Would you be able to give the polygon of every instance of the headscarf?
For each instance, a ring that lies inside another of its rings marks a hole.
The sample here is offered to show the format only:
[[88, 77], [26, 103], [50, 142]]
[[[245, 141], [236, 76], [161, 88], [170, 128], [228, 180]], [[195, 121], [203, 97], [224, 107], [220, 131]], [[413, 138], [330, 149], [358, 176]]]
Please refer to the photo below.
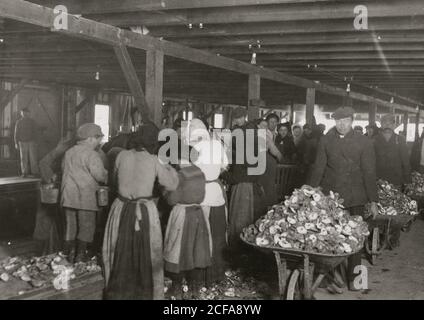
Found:
[[203, 122], [198, 119], [192, 119], [189, 125], [187, 139], [189, 143], [198, 153], [198, 158], [192, 162], [204, 173], [206, 180], [210, 183], [206, 183], [205, 198], [201, 205], [210, 206], [219, 206], [225, 203], [221, 187], [217, 182], [211, 182], [218, 179], [222, 170], [228, 165], [228, 159], [224, 148], [221, 142], [218, 140], [211, 138]]
[[134, 148], [138, 151], [144, 149], [150, 153], [155, 154], [157, 150], [159, 129], [153, 122], [147, 122], [140, 126], [138, 131], [132, 134], [131, 138], [130, 136], [129, 147], [130, 149]]

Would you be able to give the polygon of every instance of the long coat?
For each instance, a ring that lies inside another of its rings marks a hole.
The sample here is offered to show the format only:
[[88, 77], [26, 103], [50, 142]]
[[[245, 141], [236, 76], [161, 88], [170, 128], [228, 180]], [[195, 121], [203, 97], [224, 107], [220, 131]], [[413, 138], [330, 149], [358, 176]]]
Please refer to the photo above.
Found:
[[61, 206], [81, 210], [98, 211], [96, 192], [100, 183], [107, 183], [108, 171], [104, 168], [104, 164], [98, 152], [82, 144], [77, 144], [66, 152], [63, 162], [63, 173], [61, 191]]
[[316, 160], [314, 164], [309, 184], [314, 187], [321, 186], [326, 194], [331, 190], [340, 194], [344, 201], [344, 205], [346, 208], [364, 205], [368, 202], [374, 202], [378, 199], [376, 187], [375, 153], [372, 141], [366, 137], [357, 133], [352, 130], [342, 138], [339, 135], [336, 130], [332, 130], [320, 139]]
[[376, 170], [378, 179], [383, 179], [395, 185], [401, 185], [410, 182], [411, 178], [410, 173], [410, 168], [409, 157], [405, 138], [393, 133], [390, 139], [387, 141], [382, 133], [380, 133], [374, 137], [374, 144], [376, 156]]

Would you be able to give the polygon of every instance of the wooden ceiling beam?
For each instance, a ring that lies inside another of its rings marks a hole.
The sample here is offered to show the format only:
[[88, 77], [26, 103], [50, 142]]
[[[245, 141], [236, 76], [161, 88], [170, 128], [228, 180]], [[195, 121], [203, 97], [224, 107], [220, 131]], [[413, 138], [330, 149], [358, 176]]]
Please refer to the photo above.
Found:
[[[206, 28], [210, 25], [234, 23], [287, 22], [291, 21], [302, 22], [310, 20], [330, 21], [338, 19], [349, 19], [352, 26], [355, 15], [354, 10], [358, 3], [352, 2], [316, 2], [314, 3], [298, 3], [287, 5], [267, 5], [209, 8], [192, 10], [194, 9], [172, 11], [146, 12], [147, 11], [87, 15], [88, 18], [104, 23], [125, 27], [137, 25], [152, 26], [171, 26], [203, 23]], [[365, 3], [368, 10], [368, 17], [371, 21], [377, 18], [392, 18], [417, 16], [424, 15], [424, 7], [421, 0], [406, 0], [402, 1], [392, 1], [386, 2], [379, 1]]]
[[172, 40], [183, 45], [202, 49], [209, 48], [235, 46], [247, 46], [255, 43], [259, 40], [263, 46], [272, 45], [319, 45], [342, 44], [364, 44], [385, 43], [389, 44], [396, 43], [420, 43], [424, 42], [422, 35], [422, 31], [416, 31], [412, 30], [407, 32], [403, 31], [379, 31], [380, 40], [370, 32], [357, 32], [359, 31], [344, 32], [340, 34], [336, 33], [316, 33], [294, 34], [269, 34], [257, 35], [253, 33], [249, 35], [244, 35], [233, 37], [225, 35], [213, 37], [198, 37], [194, 38], [176, 37]]
[[381, 50], [382, 52], [411, 51], [424, 51], [424, 41], [420, 43], [385, 44], [377, 47], [375, 44], [359, 44], [315, 45], [304, 45], [300, 46], [286, 45], [280, 45], [276, 46], [272, 45], [267, 46], [261, 45], [261, 49], [249, 49], [249, 46], [241, 47], [224, 47], [209, 49], [204, 49], [211, 52], [218, 53], [222, 55], [241, 54], [251, 54], [254, 50], [257, 54], [268, 53], [284, 54], [286, 53], [297, 54], [306, 52], [311, 54], [314, 53], [328, 53], [363, 52], [378, 52]]
[[94, 0], [90, 1], [83, 1], [81, 11], [86, 14], [105, 13], [131, 12], [138, 11], [161, 11], [181, 9], [195, 9], [206, 8], [223, 7], [228, 8], [232, 7], [247, 6], [267, 5], [284, 4], [311, 3], [321, 2], [325, 3], [333, 1], [331, 0], [249, 0], [178, 0], [159, 0], [121, 0], [118, 2], [114, 0], [102, 0], [101, 2]]
[[[321, 60], [329, 60], [334, 59], [339, 60], [348, 59], [346, 60], [375, 59], [381, 58], [384, 62], [383, 58], [388, 60], [393, 59], [397, 60], [402, 59], [423, 59], [424, 53], [419, 51], [415, 52], [403, 51], [405, 52], [397, 52], [393, 53], [389, 52], [384, 52], [380, 57], [378, 53], [354, 52], [336, 53], [332, 52], [326, 53], [311, 53], [307, 52], [294, 54], [257, 54], [257, 64], [260, 65], [262, 61], [293, 61], [304, 60], [308, 61], [312, 64]], [[251, 61], [251, 53], [249, 54], [226, 55], [232, 58], [242, 61]]]
[[[228, 37], [235, 36], [281, 34], [282, 35], [290, 34], [321, 33], [332, 33], [355, 32], [354, 26], [351, 19], [343, 19], [341, 20], [327, 21], [323, 20], [276, 22], [248, 23], [217, 25], [210, 25], [203, 28], [194, 28], [190, 29], [185, 26], [177, 26], [149, 27], [150, 35], [157, 37], [164, 37], [167, 39], [175, 38], [204, 37], [212, 36], [217, 37]], [[393, 31], [424, 30], [424, 16], [419, 16], [415, 18], [404, 17], [393, 19], [375, 18], [369, 21], [369, 30], [374, 30], [374, 32], [387, 31]]]
[[[262, 78], [270, 80], [289, 84], [306, 88], [315, 88], [319, 91], [340, 96], [346, 96], [346, 92], [344, 88], [337, 88], [301, 78], [288, 75], [264, 68], [260, 68], [249, 64], [219, 56], [206, 52], [186, 47], [166, 41], [162, 41], [149, 36], [143, 36], [139, 34], [114, 27], [83, 18], [78, 18], [68, 14], [68, 22], [67, 29], [56, 31], [66, 34], [85, 39], [89, 39], [114, 46], [119, 45], [125, 45], [136, 48], [145, 50], [154, 49], [163, 51], [165, 55], [169, 55], [178, 58], [246, 74], [258, 73]], [[52, 28], [55, 15], [52, 9], [38, 6], [22, 0], [2, 0], [0, 3], [0, 17], [11, 19], [47, 28]], [[372, 100], [381, 105], [390, 105], [389, 102], [382, 100], [373, 100], [372, 97], [356, 92], [351, 92], [350, 96], [355, 99], [367, 102]], [[396, 108], [401, 109], [405, 111], [416, 112], [416, 109], [403, 105], [397, 104]], [[414, 19], [407, 27], [416, 26], [421, 21]], [[369, 23], [371, 28], [377, 25]], [[395, 27], [400, 27], [397, 23]], [[424, 21], [421, 22], [424, 27]]]

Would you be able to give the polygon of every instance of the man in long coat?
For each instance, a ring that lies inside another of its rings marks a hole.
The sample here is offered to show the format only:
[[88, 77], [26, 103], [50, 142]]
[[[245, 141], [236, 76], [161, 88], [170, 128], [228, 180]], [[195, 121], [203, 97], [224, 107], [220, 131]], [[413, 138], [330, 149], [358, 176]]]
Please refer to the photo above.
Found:
[[382, 131], [374, 138], [374, 144], [376, 156], [376, 162], [377, 178], [385, 180], [393, 184], [398, 187], [402, 187], [403, 184], [410, 183], [411, 178], [410, 173], [410, 166], [407, 146], [406, 143], [405, 138], [394, 133], [395, 123], [395, 118], [393, 114], [388, 114], [382, 117], [381, 122]]
[[[309, 184], [314, 187], [321, 186], [326, 194], [331, 190], [338, 193], [344, 200], [344, 205], [351, 215], [364, 215], [364, 205], [371, 202], [371, 211], [374, 215], [377, 214], [377, 204], [378, 198], [376, 186], [375, 154], [372, 142], [366, 137], [355, 132], [352, 127], [354, 111], [351, 107], [343, 107], [336, 110], [332, 117], [335, 119], [336, 124], [335, 128], [331, 130], [321, 139], [318, 147], [317, 156], [312, 172]], [[361, 253], [353, 254], [349, 259], [349, 289], [354, 290], [355, 267], [361, 264]]]

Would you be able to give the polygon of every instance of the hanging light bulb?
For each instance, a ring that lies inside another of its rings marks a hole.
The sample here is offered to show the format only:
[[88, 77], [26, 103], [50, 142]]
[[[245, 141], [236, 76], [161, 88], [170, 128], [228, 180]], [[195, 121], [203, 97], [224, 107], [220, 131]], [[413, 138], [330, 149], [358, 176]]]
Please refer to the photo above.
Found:
[[256, 64], [256, 54], [254, 51], [252, 54], [251, 60], [251, 64], [257, 65]]
[[252, 49], [252, 44], [249, 44], [249, 49]]
[[192, 23], [189, 23], [188, 26], [189, 29], [192, 29], [193, 27]]
[[95, 80], [97, 80], [97, 82], [100, 78], [100, 74], [98, 70], [95, 75]]
[[394, 102], [394, 98], [392, 96], [390, 102], [391, 103], [393, 104]]
[[351, 83], [348, 83], [346, 88], [346, 92], [350, 93], [349, 92], [351, 91], [350, 84]]
[[258, 49], [262, 48], [261, 47], [261, 44], [260, 43], [257, 45]]
[[199, 23], [199, 28], [202, 29], [203, 29], [203, 23]]
[[311, 67], [309, 63], [307, 66], [308, 69]]

